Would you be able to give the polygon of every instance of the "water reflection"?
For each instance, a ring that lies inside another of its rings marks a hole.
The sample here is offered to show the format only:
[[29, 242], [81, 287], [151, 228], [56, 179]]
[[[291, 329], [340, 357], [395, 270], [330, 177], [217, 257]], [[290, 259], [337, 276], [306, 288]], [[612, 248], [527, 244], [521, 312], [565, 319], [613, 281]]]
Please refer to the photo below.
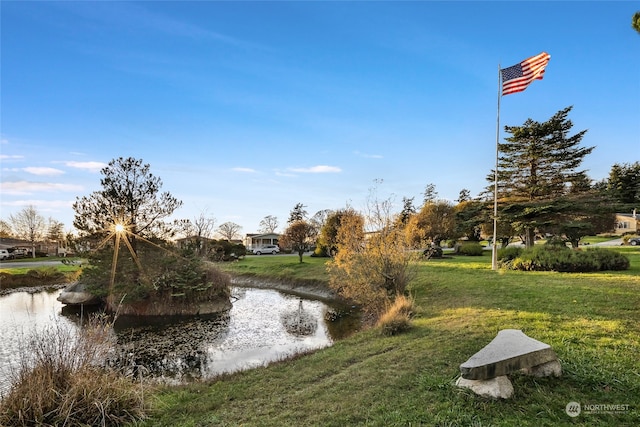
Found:
[[20, 356], [28, 350], [24, 347], [30, 337], [56, 322], [63, 328], [73, 328], [74, 324], [63, 317], [58, 316], [62, 308], [62, 304], [56, 300], [61, 290], [43, 291], [34, 293], [22, 292], [13, 293], [0, 297], [0, 393], [8, 388], [11, 374], [19, 365]]
[[[357, 326], [357, 318], [343, 308], [329, 306], [322, 302], [290, 296], [272, 290], [236, 287], [232, 289], [233, 307], [225, 314], [207, 317], [147, 319], [141, 323], [139, 318], [119, 317], [114, 326], [114, 346], [109, 363], [126, 369], [132, 374], [156, 378], [167, 383], [180, 383], [197, 379], [207, 379], [223, 373], [266, 365], [271, 362], [298, 353], [330, 346], [333, 341], [353, 332]], [[47, 326], [59, 321], [77, 330], [91, 314], [90, 310], [64, 306], [56, 300], [61, 290], [50, 293], [42, 292], [33, 295], [22, 292], [0, 297], [0, 320], [3, 324], [0, 334], [0, 378], [5, 378], [3, 370], [16, 361], [20, 354], [19, 343], [25, 341], [25, 334], [31, 333], [35, 325]], [[0, 385], [0, 391], [7, 386], [5, 379]]]
[[311, 313], [305, 310], [304, 308], [302, 299], [300, 299], [298, 308], [295, 310], [284, 311], [281, 317], [281, 321], [286, 331], [295, 336], [301, 336], [310, 335], [316, 331], [318, 322], [316, 317]]
[[176, 319], [170, 324], [164, 319], [150, 319], [145, 326], [137, 319], [119, 318], [115, 325], [116, 343], [113, 355], [109, 361], [113, 366], [124, 367], [126, 372], [135, 376], [154, 377], [169, 383], [180, 383], [210, 377], [216, 368], [209, 366], [207, 351], [210, 346], [216, 346], [227, 335], [230, 316], [226, 313], [218, 316], [210, 316], [206, 318]]

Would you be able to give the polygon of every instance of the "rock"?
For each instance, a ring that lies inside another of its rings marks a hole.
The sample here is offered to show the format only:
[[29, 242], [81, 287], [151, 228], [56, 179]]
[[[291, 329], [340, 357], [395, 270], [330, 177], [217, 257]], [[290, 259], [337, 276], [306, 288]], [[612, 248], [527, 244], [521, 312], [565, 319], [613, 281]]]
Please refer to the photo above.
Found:
[[489, 398], [502, 399], [508, 399], [513, 396], [514, 390], [512, 383], [507, 376], [500, 376], [485, 380], [471, 380], [461, 377], [456, 381], [456, 385], [463, 388], [468, 388], [478, 395]]
[[101, 303], [101, 299], [90, 293], [86, 291], [85, 285], [80, 283], [74, 283], [65, 288], [58, 297], [57, 300], [64, 304], [71, 305], [96, 305]]
[[[497, 336], [486, 346], [459, 366], [463, 378], [469, 380], [486, 380], [506, 375], [523, 369], [535, 367], [557, 360], [557, 356], [550, 346], [527, 336], [520, 330], [506, 329], [498, 332]], [[556, 372], [559, 367], [554, 367], [551, 372]]]
[[562, 374], [562, 370], [560, 362], [556, 360], [548, 362], [535, 366], [528, 368], [523, 368], [522, 373], [533, 376], [538, 377], [545, 377], [549, 376], [560, 377]]

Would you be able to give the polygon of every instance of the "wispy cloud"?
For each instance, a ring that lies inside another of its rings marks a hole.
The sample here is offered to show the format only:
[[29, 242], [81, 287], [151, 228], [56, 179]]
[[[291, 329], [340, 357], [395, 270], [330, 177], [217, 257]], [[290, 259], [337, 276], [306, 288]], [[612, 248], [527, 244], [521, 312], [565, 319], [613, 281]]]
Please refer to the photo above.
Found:
[[236, 172], [249, 173], [254, 173], [258, 172], [254, 169], [245, 167], [235, 167], [231, 169]]
[[354, 154], [357, 156], [365, 158], [380, 159], [384, 158], [383, 157], [382, 155], [377, 154], [373, 154], [363, 153], [359, 151], [355, 151]]
[[14, 200], [1, 203], [5, 206], [18, 207], [29, 206], [29, 205], [38, 207], [38, 210], [48, 210], [64, 208], [68, 208], [72, 206], [75, 200], [42, 200], [30, 199], [28, 200]]
[[288, 170], [292, 172], [301, 173], [339, 173], [342, 171], [341, 168], [334, 166], [322, 165], [319, 165], [306, 168], [289, 168]]
[[156, 13], [145, 5], [120, 2], [115, 9], [112, 4], [86, 3], [80, 2], [68, 7], [72, 12], [81, 16], [87, 24], [98, 24], [121, 27], [125, 26], [134, 29], [140, 29], [162, 35], [190, 38], [196, 40], [214, 40], [225, 44], [243, 47], [259, 47], [257, 43], [250, 42], [212, 30], [185, 20], [179, 20], [166, 14]]
[[22, 155], [10, 155], [0, 154], [0, 160], [9, 160], [24, 159], [24, 156]]
[[68, 161], [64, 163], [66, 166], [79, 169], [88, 170], [91, 172], [99, 172], [103, 168], [108, 165], [105, 163], [92, 161], [86, 162]]
[[4, 181], [0, 183], [0, 191], [6, 195], [26, 195], [38, 192], [77, 192], [83, 190], [82, 185], [71, 184], [51, 183], [47, 183], [23, 181], [18, 181], [8, 182]]
[[59, 169], [52, 168], [48, 167], [25, 167], [27, 168], [22, 168], [22, 170], [29, 173], [34, 175], [45, 176], [55, 176], [64, 174], [65, 172]]

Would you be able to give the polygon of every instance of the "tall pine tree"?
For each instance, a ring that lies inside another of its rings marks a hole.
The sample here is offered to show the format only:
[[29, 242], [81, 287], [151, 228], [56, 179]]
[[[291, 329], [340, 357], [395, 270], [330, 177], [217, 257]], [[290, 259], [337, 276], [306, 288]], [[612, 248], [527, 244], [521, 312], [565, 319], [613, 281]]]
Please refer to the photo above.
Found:
[[570, 135], [573, 123], [567, 118], [572, 106], [559, 111], [547, 121], [542, 123], [529, 119], [521, 126], [505, 126], [505, 131], [511, 135], [498, 145], [499, 154], [498, 167], [499, 200], [502, 207], [498, 221], [508, 221], [524, 239], [527, 246], [533, 246], [536, 231], [541, 232], [559, 229], [559, 221], [566, 220], [568, 206], [566, 200], [568, 196], [575, 197], [575, 193], [584, 187], [584, 182], [588, 179], [584, 170], [579, 170], [582, 161], [596, 147], [581, 147], [580, 144], [587, 130]]

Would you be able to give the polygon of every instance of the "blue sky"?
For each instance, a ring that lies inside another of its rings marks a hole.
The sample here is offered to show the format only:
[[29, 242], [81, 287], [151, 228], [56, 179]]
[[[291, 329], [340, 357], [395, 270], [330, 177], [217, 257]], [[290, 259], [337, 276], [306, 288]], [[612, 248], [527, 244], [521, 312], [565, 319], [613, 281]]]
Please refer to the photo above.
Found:
[[414, 197], [419, 206], [426, 184], [434, 184], [440, 198], [455, 201], [463, 188], [478, 196], [495, 162], [498, 67], [506, 68], [545, 50], [552, 55], [543, 80], [534, 82], [526, 91], [501, 98], [500, 125], [521, 125], [529, 118], [542, 122], [569, 105], [575, 132], [588, 129], [582, 145], [597, 147], [582, 165], [594, 181], [606, 178], [613, 164], [640, 161], [640, 35], [631, 29], [631, 16], [640, 9], [640, 2], [591, 1], [585, 2], [203, 2], [23, 2], [1, 1], [1, 183], [0, 218], [5, 219], [32, 203], [43, 216], [62, 221], [70, 231], [73, 220], [72, 202], [99, 189], [100, 168], [116, 157], [140, 157], [163, 182], [163, 188], [185, 203], [173, 217], [192, 219], [205, 212], [220, 224], [229, 220], [242, 226], [242, 234], [258, 231], [260, 219], [273, 214], [284, 225], [293, 206], [301, 201], [309, 213], [351, 205], [360, 210], [377, 179], [379, 197], [395, 196], [399, 210], [402, 197]]

